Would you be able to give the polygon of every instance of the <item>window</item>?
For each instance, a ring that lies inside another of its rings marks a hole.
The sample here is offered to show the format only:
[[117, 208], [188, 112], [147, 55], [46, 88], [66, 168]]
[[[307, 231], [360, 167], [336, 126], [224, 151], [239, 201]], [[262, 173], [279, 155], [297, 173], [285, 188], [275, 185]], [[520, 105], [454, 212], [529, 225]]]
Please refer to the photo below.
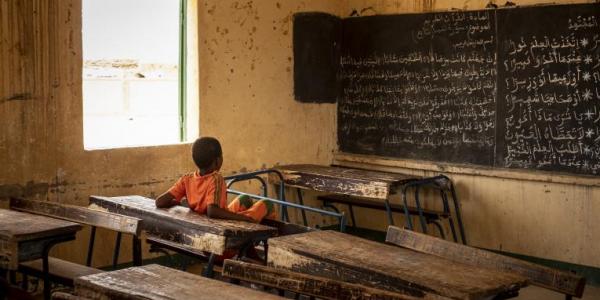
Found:
[[84, 149], [95, 149], [172, 144], [184, 142], [192, 136], [197, 136], [198, 123], [193, 123], [197, 118], [189, 115], [197, 113], [197, 103], [195, 110], [190, 108], [187, 95], [191, 85], [187, 67], [191, 56], [198, 51], [188, 51], [188, 28], [195, 29], [187, 24], [188, 0], [83, 0], [82, 28], [83, 46], [83, 103]]

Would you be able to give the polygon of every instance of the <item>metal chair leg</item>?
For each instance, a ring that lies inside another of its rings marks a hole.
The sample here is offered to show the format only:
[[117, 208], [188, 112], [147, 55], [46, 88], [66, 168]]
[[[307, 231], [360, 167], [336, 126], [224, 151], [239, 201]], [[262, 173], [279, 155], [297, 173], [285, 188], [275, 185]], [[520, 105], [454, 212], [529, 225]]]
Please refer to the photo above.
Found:
[[86, 262], [86, 266], [91, 267], [92, 263], [93, 252], [95, 239], [96, 232], [96, 228], [97, 227], [93, 226], [91, 228], [90, 238], [88, 246], [88, 250]]
[[415, 186], [415, 202], [416, 206], [419, 216], [420, 224], [421, 222], [422, 232], [425, 234], [427, 234], [427, 227], [425, 219], [423, 213], [422, 208], [420, 204], [419, 197], [419, 186]]
[[384, 202], [386, 210], [386, 212], [388, 220], [388, 225], [394, 225], [394, 222], [391, 209], [391, 206], [389, 202], [389, 199], [386, 198]]
[[458, 238], [457, 236], [453, 218], [449, 208], [448, 199], [446, 192], [440, 186], [440, 196], [441, 196], [444, 208], [444, 212], [448, 214], [448, 218], [449, 225], [452, 235], [454, 242], [458, 242]]
[[352, 222], [352, 226], [355, 228], [357, 228], [354, 212], [353, 210], [353, 206], [350, 204], [348, 205], [351, 217]]
[[459, 228], [463, 244], [467, 246], [467, 240], [464, 228], [460, 211], [460, 207], [458, 203], [458, 198], [457, 200], [456, 192], [454, 186], [452, 182], [450, 182], [450, 188], [451, 194], [455, 209], [455, 213], [456, 215]]
[[[411, 217], [408, 209], [407, 194], [407, 186], [402, 187], [402, 197], [404, 209], [406, 227], [410, 230], [412, 231], [413, 230], [413, 226]], [[391, 209], [389, 209], [389, 202], [385, 209], [388, 209], [388, 219], [390, 214], [391, 216]]]
[[[302, 193], [303, 192], [299, 189], [301, 188], [296, 188], [297, 192], [298, 200], [300, 205], [304, 205]], [[308, 224], [305, 210], [301, 210], [301, 213], [303, 221], [304, 226], [308, 226]]]
[[214, 276], [214, 264], [216, 259], [216, 255], [213, 253], [211, 253], [207, 264], [204, 270], [202, 275], [205, 277], [209, 278], [213, 278]]
[[113, 260], [112, 265], [114, 270], [115, 269], [117, 268], [118, 260], [120, 252], [120, 248], [122, 236], [122, 232], [118, 232], [116, 238], [114, 251], [113, 256]]
[[446, 239], [444, 231], [442, 226], [437, 220], [433, 220], [429, 222], [427, 222], [433, 224], [438, 228], [441, 238], [445, 240]]
[[142, 264], [142, 248], [141, 241], [136, 235], [132, 236], [132, 248], [133, 254], [132, 252], [133, 260], [133, 265], [136, 266], [141, 266]]

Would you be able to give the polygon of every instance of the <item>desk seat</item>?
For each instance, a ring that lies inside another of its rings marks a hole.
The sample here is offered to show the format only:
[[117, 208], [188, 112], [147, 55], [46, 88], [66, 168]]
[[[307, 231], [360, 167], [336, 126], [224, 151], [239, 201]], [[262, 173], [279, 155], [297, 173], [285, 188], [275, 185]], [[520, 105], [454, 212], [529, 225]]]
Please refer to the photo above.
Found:
[[[72, 286], [75, 277], [97, 274], [105, 271], [98, 269], [51, 257], [50, 256], [48, 261], [50, 281]], [[23, 273], [32, 275], [41, 278], [43, 274], [43, 268], [42, 259], [35, 260], [24, 262], [20, 264], [19, 268]]]

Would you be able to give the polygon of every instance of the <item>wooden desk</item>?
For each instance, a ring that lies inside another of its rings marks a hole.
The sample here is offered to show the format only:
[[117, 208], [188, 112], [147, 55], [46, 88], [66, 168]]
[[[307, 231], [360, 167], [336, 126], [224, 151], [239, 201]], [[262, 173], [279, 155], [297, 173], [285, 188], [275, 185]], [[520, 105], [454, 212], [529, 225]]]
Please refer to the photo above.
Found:
[[[328, 195], [319, 197], [327, 207], [337, 210], [338, 209], [326, 203], [340, 203], [348, 205], [353, 226], [357, 226], [352, 206], [383, 209], [387, 212], [388, 225], [395, 225], [391, 212], [402, 209], [406, 219], [406, 226], [412, 230], [412, 224], [411, 215], [418, 215], [423, 233], [427, 233], [427, 224], [432, 223], [439, 229], [440, 235], [445, 236], [441, 224], [437, 222], [441, 219], [447, 219], [451, 230], [454, 241], [458, 241], [457, 235], [448, 200], [452, 200], [462, 242], [466, 245], [466, 238], [457, 198], [452, 183], [448, 177], [442, 175], [424, 178], [420, 176], [335, 166], [328, 166], [304, 164], [278, 166], [273, 169], [281, 174], [282, 179], [276, 174], [269, 174], [269, 181], [278, 184], [283, 180], [284, 185], [297, 188], [299, 203], [303, 204], [301, 189], [306, 189], [335, 194], [349, 196], [341, 202], [336, 195]], [[419, 190], [423, 187], [435, 187], [440, 190], [440, 194], [443, 205], [443, 211], [436, 211], [433, 218], [428, 217], [428, 213], [422, 208], [419, 198]], [[402, 206], [392, 206], [389, 201], [390, 195], [402, 192]], [[416, 207], [409, 207], [407, 200], [407, 188], [413, 188], [415, 192], [415, 201]], [[303, 222], [307, 225], [306, 216], [302, 211]]]
[[142, 229], [150, 236], [185, 245], [200, 251], [205, 251], [217, 254], [223, 254], [226, 249], [234, 249], [244, 246], [247, 242], [266, 239], [277, 234], [276, 228], [248, 222], [217, 219], [212, 219], [194, 212], [187, 208], [181, 206], [177, 206], [167, 209], [156, 208], [154, 200], [139, 196], [108, 197], [90, 196], [90, 209], [103, 209], [111, 212], [143, 219]]
[[176, 299], [180, 300], [197, 299], [246, 299], [250, 300], [257, 299], [284, 299], [277, 296], [220, 281], [205, 278], [185, 272], [157, 265], [148, 265], [140, 267], [135, 267], [76, 278], [75, 283], [75, 296], [91, 299], [151, 299], [155, 300], [164, 299]]
[[369, 286], [376, 288], [404, 293], [417, 297], [424, 297], [429, 293], [455, 299], [483, 299], [497, 296], [508, 297], [516, 295], [521, 287], [526, 286], [527, 280], [521, 276], [465, 265], [438, 257], [394, 246], [377, 243], [334, 231], [316, 231], [306, 233], [270, 239], [269, 246], [268, 265], [293, 271]]
[[[299, 164], [295, 165], [290, 165], [278, 166], [274, 168], [283, 175], [285, 185], [293, 187], [316, 190], [317, 191], [341, 194], [360, 197], [384, 200], [388, 199], [389, 195], [394, 194], [402, 185], [414, 180], [420, 179], [422, 177], [409, 175], [376, 171], [373, 171], [351, 168], [304, 164]], [[276, 183], [280, 181], [279, 177], [273, 174], [270, 174], [269, 180]]]
[[90, 208], [102, 210], [138, 218], [143, 220], [142, 229], [148, 236], [148, 240], [163, 247], [189, 255], [202, 256], [203, 251], [211, 253], [205, 275], [209, 277], [212, 276], [212, 267], [216, 255], [221, 255], [227, 250], [237, 250], [241, 252], [248, 246], [257, 241], [265, 240], [278, 234], [276, 228], [248, 222], [217, 219], [211, 219], [204, 215], [200, 215], [183, 206], [176, 206], [168, 209], [156, 208], [154, 200], [139, 196], [107, 197], [97, 196], [90, 196]]
[[19, 269], [19, 263], [41, 258], [43, 262], [44, 294], [45, 299], [50, 299], [50, 284], [48, 278], [48, 255], [52, 246], [59, 243], [74, 240], [76, 232], [82, 228], [81, 225], [74, 223], [37, 215], [3, 209], [0, 209], [0, 269], [15, 271]]

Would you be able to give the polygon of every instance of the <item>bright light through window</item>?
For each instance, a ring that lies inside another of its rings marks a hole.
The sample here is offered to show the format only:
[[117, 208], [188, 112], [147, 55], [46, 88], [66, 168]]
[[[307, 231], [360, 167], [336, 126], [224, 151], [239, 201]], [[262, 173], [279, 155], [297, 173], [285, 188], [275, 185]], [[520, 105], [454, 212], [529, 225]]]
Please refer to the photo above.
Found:
[[182, 42], [180, 28], [180, 1], [174, 0], [83, 0], [83, 27], [82, 31], [83, 43], [83, 99], [84, 121], [84, 149], [93, 149], [170, 144], [182, 142], [182, 127], [184, 118], [181, 107], [185, 105], [181, 91], [181, 64]]

